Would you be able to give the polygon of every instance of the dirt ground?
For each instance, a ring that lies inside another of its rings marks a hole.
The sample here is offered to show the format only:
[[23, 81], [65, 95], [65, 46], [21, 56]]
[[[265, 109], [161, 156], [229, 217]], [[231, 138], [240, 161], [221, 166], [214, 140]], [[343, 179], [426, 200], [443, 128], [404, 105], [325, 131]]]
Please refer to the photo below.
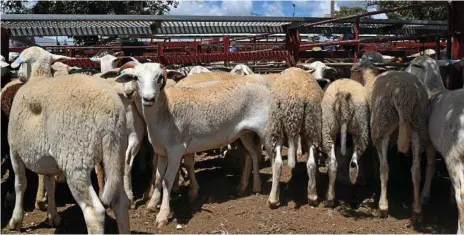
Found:
[[[251, 193], [251, 181], [246, 196], [238, 197], [236, 191], [240, 179], [239, 171], [232, 167], [227, 167], [228, 161], [215, 157], [198, 158], [195, 167], [197, 171], [196, 175], [200, 185], [199, 198], [193, 203], [188, 203], [186, 186], [182, 186], [180, 194], [175, 194], [171, 200], [172, 218], [167, 227], [160, 229], [154, 227], [156, 213], [149, 213], [143, 204], [134, 210], [130, 210], [131, 228], [132, 233], [209, 233], [214, 234], [249, 233], [455, 233], [457, 228], [457, 208], [449, 202], [449, 180], [438, 171], [433, 180], [431, 202], [423, 208], [422, 222], [415, 226], [410, 226], [412, 194], [412, 185], [410, 175], [410, 157], [396, 157], [391, 164], [388, 196], [389, 200], [389, 217], [385, 219], [377, 218], [378, 191], [375, 186], [352, 186], [339, 181], [336, 186], [336, 198], [338, 202], [334, 208], [327, 208], [323, 205], [328, 179], [326, 174], [318, 173], [317, 178], [319, 199], [321, 202], [317, 208], [309, 206], [306, 199], [307, 177], [305, 156], [299, 160], [293, 173], [285, 166], [282, 172], [280, 187], [281, 206], [277, 209], [270, 209], [266, 204], [271, 186], [271, 176], [269, 159], [266, 159], [260, 172], [263, 185], [262, 194], [256, 195]], [[22, 231], [10, 231], [5, 227], [11, 215], [12, 207], [6, 208], [2, 213], [2, 233], [86, 233], [86, 227], [81, 210], [75, 203], [65, 183], [57, 184], [57, 203], [63, 223], [57, 228], [50, 228], [46, 220], [46, 212], [34, 210], [35, 188], [29, 186], [25, 197], [25, 214]], [[108, 210], [105, 227], [106, 233], [117, 233], [117, 226], [112, 212]], [[135, 195], [140, 197], [147, 183], [142, 180], [134, 181]], [[394, 161], [405, 161], [404, 166], [394, 168]], [[139, 179], [146, 178], [149, 172], [139, 173]]]

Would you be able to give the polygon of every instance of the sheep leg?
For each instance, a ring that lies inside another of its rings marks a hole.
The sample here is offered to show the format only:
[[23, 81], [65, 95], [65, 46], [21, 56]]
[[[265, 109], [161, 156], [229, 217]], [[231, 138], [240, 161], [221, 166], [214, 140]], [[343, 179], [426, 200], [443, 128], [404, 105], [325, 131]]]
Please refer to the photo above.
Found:
[[425, 183], [424, 184], [421, 196], [421, 203], [424, 205], [428, 204], [428, 203], [430, 199], [430, 192], [432, 180], [435, 173], [436, 157], [436, 150], [433, 145], [433, 144], [429, 143], [426, 147], [427, 164], [426, 173]]
[[301, 135], [299, 135], [297, 141], [297, 158], [298, 158], [302, 157], [303, 153], [302, 148], [302, 140]]
[[245, 153], [245, 161], [241, 176], [240, 182], [237, 188], [238, 194], [238, 196], [242, 196], [245, 192], [248, 186], [249, 178], [252, 171], [252, 161], [251, 157], [249, 153]]
[[131, 175], [133, 164], [134, 159], [140, 148], [140, 143], [137, 141], [131, 140], [133, 139], [129, 137], [129, 144], [127, 150], [126, 148], [125, 157], [125, 161], [124, 182], [124, 188], [128, 198], [129, 198], [130, 204], [132, 209], [135, 205], [134, 204], [134, 198], [132, 190], [132, 179]]
[[15, 195], [16, 193], [15, 206], [12, 214], [12, 218], [10, 219], [8, 227], [12, 230], [17, 230], [21, 229], [24, 215], [23, 203], [23, 199], [27, 186], [27, 181], [24, 162], [20, 159], [18, 155], [14, 153], [11, 149], [10, 151], [11, 164], [14, 172], [15, 178]]
[[[175, 179], [173, 183], [172, 192], [175, 193], [179, 193], [180, 191], [180, 177], [182, 177], [181, 175], [182, 167], [182, 163], [181, 165], [178, 172], [175, 177]], [[185, 165], [185, 162], [184, 163]]]
[[288, 139], [288, 145], [289, 145], [287, 157], [288, 162], [288, 166], [293, 170], [296, 164], [295, 145], [297, 145], [296, 141], [297, 142], [299, 142], [299, 137], [295, 136], [289, 136]]
[[[168, 222], [168, 217], [170, 213], [170, 207], [169, 203], [171, 190], [174, 182], [175, 176], [178, 172], [183, 153], [185, 149], [183, 148], [178, 148], [173, 151], [168, 151], [168, 156], [164, 156], [159, 158], [159, 163], [158, 168], [160, 172], [160, 177], [163, 181], [163, 196], [161, 205], [160, 210], [156, 217], [155, 226], [158, 228], [164, 227]], [[166, 165], [161, 163], [164, 161], [165, 163], [167, 160], [167, 169], [163, 173], [159, 166]]]
[[120, 234], [129, 234], [130, 232], [130, 226], [128, 209], [130, 205], [130, 202], [128, 198], [123, 185], [120, 185], [119, 192], [119, 194], [116, 199], [111, 204], [111, 208], [114, 212], [115, 217], [118, 225], [118, 230]]
[[421, 179], [420, 164], [421, 158], [420, 145], [420, 141], [418, 133], [414, 130], [412, 133], [412, 141], [411, 141], [413, 146], [412, 150], [413, 158], [413, 162], [411, 170], [414, 190], [414, 196], [412, 216], [411, 221], [413, 224], [420, 221], [421, 206], [420, 199], [420, 185]]
[[315, 154], [315, 147], [312, 142], [313, 141], [308, 141], [309, 150], [309, 154], [307, 164], [307, 173], [309, 178], [308, 181], [308, 185], [307, 189], [308, 193], [308, 203], [313, 206], [317, 206], [318, 204], [318, 199], [316, 187], [316, 176], [317, 166], [316, 162], [317, 160]]
[[250, 133], [242, 136], [240, 138], [241, 141], [244, 146], [249, 153], [251, 157], [253, 168], [253, 193], [257, 193], [261, 192], [261, 181], [259, 173], [259, 158], [261, 157], [261, 153], [258, 149], [256, 144], [254, 140], [254, 133]]
[[276, 208], [278, 207], [280, 203], [279, 198], [280, 189], [279, 185], [279, 181], [282, 168], [282, 161], [281, 150], [283, 142], [281, 136], [279, 139], [278, 137], [275, 147], [275, 157], [272, 163], [272, 186], [270, 194], [268, 201], [268, 206], [271, 208]]
[[105, 209], [100, 201], [98, 196], [91, 184], [90, 172], [87, 177], [82, 177], [82, 172], [72, 172], [67, 174], [67, 182], [70, 190], [74, 198], [79, 206], [83, 212], [87, 228], [87, 232], [90, 234], [104, 234]]
[[191, 202], [195, 200], [198, 196], [199, 185], [197, 181], [195, 176], [194, 161], [194, 154], [188, 154], [184, 156], [184, 163], [186, 167], [189, 179], [189, 188], [188, 197]]
[[161, 199], [162, 181], [167, 167], [167, 163], [166, 156], [162, 156], [155, 154], [156, 158], [153, 159], [153, 161], [156, 161], [157, 167], [156, 169], [153, 169], [155, 173], [154, 182], [152, 186], [153, 190], [153, 193], [151, 198], [146, 208], [150, 211], [155, 211], [156, 207], [160, 203]]
[[103, 192], [104, 186], [104, 170], [101, 164], [101, 162], [95, 164], [95, 171], [97, 176], [98, 188], [99, 194], [98, 192], [99, 197], [101, 197]]
[[379, 217], [386, 218], [388, 215], [388, 210], [387, 189], [389, 170], [389, 168], [387, 160], [387, 154], [389, 139], [389, 135], [386, 135], [381, 142], [381, 147], [380, 145], [378, 149], [378, 153], [380, 164], [380, 173], [381, 189], [381, 193], [379, 203]]
[[359, 173], [358, 156], [357, 147], [358, 146], [354, 145], [354, 149], [352, 157], [350, 162], [350, 166], [349, 171], [350, 181], [353, 185], [356, 184]]
[[43, 211], [46, 209], [46, 193], [44, 185], [44, 175], [38, 174], [38, 187], [36, 195], [35, 208], [35, 209]]
[[449, 155], [444, 157], [446, 162], [447, 168], [449, 172], [450, 178], [454, 188], [454, 194], [459, 213], [458, 222], [458, 229], [457, 234], [463, 234], [461, 229], [464, 225], [464, 190], [462, 186], [464, 182], [464, 168], [462, 163], [458, 157], [449, 156]]
[[152, 176], [150, 181], [149, 186], [144, 193], [143, 197], [143, 201], [145, 201], [149, 200], [152, 196], [154, 192], [155, 188], [155, 183], [157, 172], [158, 159], [158, 155], [155, 153], [153, 157], [152, 164]]
[[61, 222], [61, 219], [58, 213], [57, 214], [57, 209], [55, 201], [55, 184], [56, 182], [54, 177], [52, 176], [45, 176], [44, 178], [44, 182], [47, 193], [48, 199], [48, 208], [47, 213], [48, 221], [50, 226], [55, 227], [59, 226]]
[[[329, 181], [325, 204], [329, 207], [333, 207], [334, 203], [335, 193], [335, 183], [337, 174], [337, 170], [338, 166], [335, 151], [335, 144], [332, 144], [331, 151], [328, 161], [328, 173]], [[314, 189], [311, 189], [314, 193], [311, 195], [316, 195], [316, 199], [313, 199], [313, 201], [316, 201], [317, 199], [316, 187], [314, 185]], [[310, 191], [310, 186], [308, 183], [308, 192]], [[309, 196], [309, 193], [308, 195], [308, 199], [311, 200]], [[310, 173], [308, 168], [308, 170], [308, 176]], [[315, 185], [315, 181], [314, 179], [314, 183]], [[309, 158], [308, 161], [309, 163]]]

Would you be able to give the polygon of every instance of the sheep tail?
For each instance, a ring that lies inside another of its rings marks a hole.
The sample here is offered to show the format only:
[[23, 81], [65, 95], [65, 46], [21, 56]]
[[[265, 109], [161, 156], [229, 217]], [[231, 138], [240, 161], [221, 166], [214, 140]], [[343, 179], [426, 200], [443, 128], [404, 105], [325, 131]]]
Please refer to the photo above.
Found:
[[103, 168], [105, 176], [105, 182], [102, 195], [101, 196], [101, 201], [104, 206], [110, 206], [113, 201], [117, 198], [119, 194], [119, 190], [121, 189], [120, 185], [123, 184], [124, 164], [124, 156], [120, 157], [120, 148], [123, 148], [123, 146], [118, 146], [117, 139], [110, 135], [103, 137], [103, 146], [104, 144], [103, 153]]
[[399, 117], [399, 133], [397, 145], [398, 145], [398, 151], [405, 154], [408, 153], [409, 149], [410, 142], [411, 136], [411, 125], [410, 121], [407, 121], [402, 109], [398, 108], [397, 102], [395, 100], [394, 104], [397, 110]]
[[341, 153], [344, 157], [346, 153], [346, 142], [347, 128], [347, 124], [345, 123], [344, 122], [341, 126], [341, 130], [340, 134], [341, 140]]
[[350, 122], [353, 115], [353, 110], [351, 93], [342, 91], [338, 91], [337, 93], [335, 105], [335, 111], [339, 116], [340, 129], [341, 145], [341, 153], [344, 157], [346, 153], [346, 146], [347, 126], [349, 122]]

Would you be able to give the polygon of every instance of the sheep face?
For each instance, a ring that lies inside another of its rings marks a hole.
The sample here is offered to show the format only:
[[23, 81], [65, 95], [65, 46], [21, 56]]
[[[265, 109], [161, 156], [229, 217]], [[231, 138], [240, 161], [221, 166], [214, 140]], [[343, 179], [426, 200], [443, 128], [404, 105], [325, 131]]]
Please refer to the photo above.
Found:
[[155, 63], [147, 63], [143, 64], [136, 64], [133, 68], [129, 68], [122, 70], [120, 75], [117, 77], [116, 81], [125, 83], [124, 86], [125, 93], [131, 93], [131, 89], [135, 92], [136, 89], [142, 100], [142, 105], [149, 107], [154, 105], [156, 97], [160, 94], [166, 84], [168, 78], [175, 79], [176, 76], [183, 76], [182, 74], [176, 71], [171, 70], [167, 71], [161, 64]]
[[306, 70], [310, 73], [318, 80], [322, 80], [327, 79], [331, 81], [333, 81], [337, 78], [338, 74], [338, 71], [334, 68], [330, 67], [319, 61], [316, 61], [310, 64], [302, 64], [299, 66]]
[[20, 67], [18, 72], [18, 76], [21, 82], [26, 82], [33, 76], [51, 76], [51, 65], [56, 62], [61, 61], [67, 60], [72, 58], [64, 56], [58, 55], [53, 54], [39, 47], [30, 47], [22, 51], [15, 61], [11, 65], [12, 68]]
[[189, 76], [195, 74], [203, 73], [207, 73], [211, 72], [210, 70], [202, 66], [196, 66], [192, 68], [190, 72], [189, 72], [187, 76]]
[[254, 73], [247, 65], [243, 64], [238, 64], [229, 72], [232, 73], [233, 73], [241, 75], [245, 75], [254, 74]]

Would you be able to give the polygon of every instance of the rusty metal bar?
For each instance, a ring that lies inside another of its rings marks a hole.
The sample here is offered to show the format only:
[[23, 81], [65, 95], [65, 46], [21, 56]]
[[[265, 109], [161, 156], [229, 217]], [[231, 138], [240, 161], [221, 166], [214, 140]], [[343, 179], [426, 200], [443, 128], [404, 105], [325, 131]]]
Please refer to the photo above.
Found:
[[[373, 63], [374, 66], [380, 66], [378, 67], [385, 66], [390, 66], [401, 67], [405, 67], [409, 65], [409, 63]], [[356, 64], [356, 62], [351, 63], [345, 62], [347, 63], [341, 62], [339, 63], [324, 63], [325, 65], [330, 66], [353, 66], [351, 65]]]
[[300, 46], [300, 51], [303, 51], [316, 46], [320, 46], [339, 45], [354, 45], [358, 43], [384, 42], [399, 40], [411, 40], [422, 39], [426, 38], [435, 37], [435, 35], [409, 35], [407, 36], [385, 36], [369, 38], [355, 40], [339, 41], [334, 41], [319, 43], [304, 44]]
[[[359, 29], [360, 17], [356, 17], [355, 30], [355, 40], [359, 40]], [[358, 42], [355, 46], [354, 50], [353, 54], [354, 52], [353, 59], [354, 57], [354, 62], [357, 62], [358, 60], [358, 56], [359, 48], [360, 46]]]
[[359, 18], [384, 13], [399, 11], [416, 8], [421, 7], [426, 7], [438, 4], [443, 4], [447, 2], [429, 2], [431, 3], [416, 4], [408, 6], [402, 7], [398, 7], [370, 12], [368, 12], [352, 16], [341, 17], [339, 18], [334, 18], [317, 22], [304, 24], [297, 27], [309, 27], [326, 24], [329, 23], [334, 23], [339, 21], [355, 19], [359, 17]]

